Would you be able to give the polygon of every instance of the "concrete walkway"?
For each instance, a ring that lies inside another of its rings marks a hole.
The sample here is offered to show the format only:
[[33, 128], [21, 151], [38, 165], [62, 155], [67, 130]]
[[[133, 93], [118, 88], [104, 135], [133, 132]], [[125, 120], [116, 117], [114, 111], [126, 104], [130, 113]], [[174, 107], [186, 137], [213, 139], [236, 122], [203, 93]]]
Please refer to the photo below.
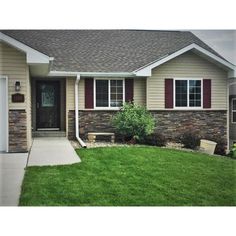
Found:
[[65, 137], [41, 137], [39, 138], [34, 138], [33, 144], [30, 153], [28, 162], [28, 166], [37, 166], [58, 165], [62, 165], [78, 163], [81, 161], [79, 157], [76, 153], [68, 139]]
[[26, 166], [28, 155], [28, 153], [0, 153], [0, 206], [16, 206], [18, 205], [21, 189], [21, 185], [23, 180], [24, 174], [24, 170]]

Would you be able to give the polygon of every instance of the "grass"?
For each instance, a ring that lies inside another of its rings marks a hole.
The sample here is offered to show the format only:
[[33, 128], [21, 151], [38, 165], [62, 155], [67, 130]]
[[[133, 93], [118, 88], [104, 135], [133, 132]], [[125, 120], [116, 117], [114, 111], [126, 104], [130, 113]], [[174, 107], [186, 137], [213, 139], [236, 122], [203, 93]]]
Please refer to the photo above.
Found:
[[32, 167], [27, 167], [23, 183], [20, 201], [20, 205], [29, 206], [107, 206], [225, 206], [236, 205], [236, 161], [227, 158], [212, 156], [196, 153], [153, 147], [113, 147], [109, 148], [79, 149], [77, 152], [82, 160], [82, 163], [64, 166]]

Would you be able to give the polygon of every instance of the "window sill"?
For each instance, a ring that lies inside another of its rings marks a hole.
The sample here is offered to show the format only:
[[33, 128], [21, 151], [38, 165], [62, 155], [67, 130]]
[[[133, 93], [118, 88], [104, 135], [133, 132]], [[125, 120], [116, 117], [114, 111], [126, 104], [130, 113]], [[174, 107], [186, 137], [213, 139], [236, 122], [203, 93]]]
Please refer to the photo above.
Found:
[[203, 107], [174, 107], [173, 110], [203, 110]]
[[96, 107], [92, 110], [99, 110], [97, 111], [102, 110], [110, 110], [108, 111], [112, 110], [110, 111], [114, 110], [112, 111], [117, 111], [121, 109], [121, 107], [113, 107], [115, 108], [109, 107], [111, 108], [107, 107]]

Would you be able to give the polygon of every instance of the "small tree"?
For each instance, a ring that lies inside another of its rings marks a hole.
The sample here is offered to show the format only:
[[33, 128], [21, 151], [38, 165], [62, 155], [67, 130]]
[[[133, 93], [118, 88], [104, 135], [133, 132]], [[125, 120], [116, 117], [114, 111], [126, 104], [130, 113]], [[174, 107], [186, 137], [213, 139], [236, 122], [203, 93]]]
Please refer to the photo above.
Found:
[[155, 122], [153, 116], [147, 111], [145, 107], [132, 103], [125, 103], [119, 112], [113, 117], [113, 121], [112, 122], [115, 127], [117, 131], [117, 132], [125, 137], [129, 137], [132, 139], [137, 140], [141, 140], [146, 136], [152, 134], [155, 126]]

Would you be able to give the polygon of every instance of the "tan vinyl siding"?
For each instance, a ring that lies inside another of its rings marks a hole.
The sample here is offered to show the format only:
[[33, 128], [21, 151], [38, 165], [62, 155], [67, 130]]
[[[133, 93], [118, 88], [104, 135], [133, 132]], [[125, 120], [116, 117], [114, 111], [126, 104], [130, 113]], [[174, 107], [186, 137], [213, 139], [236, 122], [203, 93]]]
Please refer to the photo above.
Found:
[[[31, 127], [31, 92], [30, 79], [29, 68], [26, 62], [26, 55], [22, 52], [0, 41], [0, 74], [8, 77], [8, 90], [9, 98], [8, 96], [9, 106], [9, 110], [23, 109], [26, 111], [27, 133], [27, 140], [28, 150], [30, 147], [32, 142]], [[25, 95], [25, 103], [12, 103], [11, 99], [12, 95], [16, 93], [15, 88], [15, 82], [20, 80], [21, 88], [20, 93]]]
[[76, 109], [75, 108], [74, 99], [74, 92], [75, 78], [67, 78], [66, 81], [66, 109], [67, 111], [72, 110]]
[[146, 78], [134, 78], [134, 102], [137, 104], [145, 106], [146, 104]]
[[[66, 78], [66, 129], [68, 132], [68, 114], [69, 110], [75, 110], [75, 78]], [[83, 110], [84, 108], [84, 78], [81, 78], [79, 82], [79, 89], [78, 93], [79, 105], [79, 110]]]
[[[2, 42], [0, 42], [0, 66], [1, 64], [0, 70], [0, 74], [8, 76], [9, 100], [9, 109], [26, 109], [27, 107], [27, 85], [28, 71], [28, 67], [26, 63], [26, 56], [25, 54], [6, 44]], [[20, 81], [21, 85], [21, 89], [20, 93], [24, 94], [26, 99], [24, 103], [12, 103], [11, 101], [11, 97], [15, 92], [15, 83], [16, 81]]]
[[[75, 108], [74, 100], [75, 92], [74, 88], [75, 84], [75, 78], [67, 78], [66, 81], [66, 103], [67, 111], [72, 110], [76, 109]], [[79, 97], [79, 109], [82, 110], [84, 109], [84, 80], [85, 79], [81, 78], [79, 84], [78, 99]]]
[[188, 78], [195, 78], [212, 79], [212, 109], [219, 110], [227, 110], [227, 72], [226, 72], [212, 63], [195, 54], [192, 52], [188, 52], [180, 56], [179, 56], [152, 70], [152, 76], [147, 78], [147, 107], [151, 110], [164, 109], [164, 90], [165, 92], [164, 83], [164, 78], [179, 78], [183, 77]]
[[84, 80], [82, 77], [79, 83], [78, 100], [79, 98], [79, 109], [81, 110], [85, 109], [85, 85]]

